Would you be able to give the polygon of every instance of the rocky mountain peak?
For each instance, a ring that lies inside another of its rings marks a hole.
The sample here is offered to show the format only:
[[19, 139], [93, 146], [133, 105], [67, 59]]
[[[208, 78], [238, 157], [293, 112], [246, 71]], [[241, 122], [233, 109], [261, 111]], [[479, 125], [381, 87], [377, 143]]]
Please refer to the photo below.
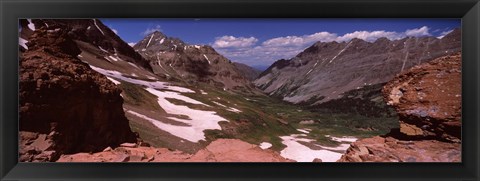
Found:
[[159, 32], [153, 32], [133, 46], [134, 49], [144, 57], [149, 60], [153, 68], [155, 74], [167, 77], [172, 77], [192, 83], [197, 82], [204, 82], [213, 84], [217, 87], [225, 89], [233, 89], [243, 87], [253, 88], [253, 86], [242, 74], [232, 62], [222, 55], [215, 51], [215, 49], [208, 45], [190, 45], [177, 38], [169, 37]]
[[150, 51], [150, 53], [157, 51], [171, 51], [179, 49], [182, 49], [186, 44], [181, 40], [177, 38], [173, 37], [169, 37], [159, 31], [155, 31], [147, 35], [133, 46], [134, 49], [140, 52], [146, 52]]
[[378, 39], [373, 42], [375, 43], [387, 43], [391, 42], [390, 39], [389, 39], [385, 37], [380, 37], [382, 38], [378, 38]]
[[147, 36], [152, 36], [153, 34], [154, 38], [166, 38], [166, 34], [165, 36], [162, 32], [158, 31], [154, 31], [154, 32], [146, 36], [149, 37]]

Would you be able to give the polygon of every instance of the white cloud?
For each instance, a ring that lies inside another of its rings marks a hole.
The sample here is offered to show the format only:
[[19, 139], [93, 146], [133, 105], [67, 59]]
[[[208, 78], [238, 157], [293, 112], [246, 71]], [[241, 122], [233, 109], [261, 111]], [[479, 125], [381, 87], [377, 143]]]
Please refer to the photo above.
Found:
[[128, 45], [132, 47], [137, 43], [131, 42], [129, 42]]
[[221, 37], [217, 37], [215, 41], [212, 46], [216, 48], [237, 48], [250, 47], [254, 45], [254, 44], [259, 40], [254, 37], [245, 38], [245, 37], [224, 36], [223, 36]]
[[307, 44], [311, 44], [318, 41], [334, 41], [337, 36], [336, 34], [327, 32], [320, 32], [309, 35], [299, 36], [290, 36], [274, 38], [267, 40], [262, 43], [263, 46], [276, 46], [274, 47], [283, 46], [303, 46]]
[[159, 25], [154, 26], [156, 27], [150, 27], [145, 30], [146, 31], [141, 32], [141, 35], [145, 36], [154, 32], [157, 31], [161, 32], [162, 30], [161, 31], [161, 26]]
[[406, 30], [405, 33], [406, 36], [416, 36], [414, 37], [422, 36], [426, 36], [430, 35], [429, 30], [431, 28], [426, 27], [428, 26], [424, 26], [420, 28]]
[[339, 42], [345, 41], [349, 41], [354, 38], [356, 38], [371, 42], [372, 42], [379, 38], [383, 37], [387, 38], [391, 40], [401, 39], [402, 38], [402, 34], [401, 33], [385, 31], [381, 30], [382, 31], [356, 31], [352, 33], [348, 33], [342, 36], [336, 38], [336, 41]]
[[454, 30], [450, 30], [448, 31], [444, 31], [439, 34], [441, 35], [436, 38], [442, 39], [445, 35], [446, 35], [452, 32]]
[[111, 30], [116, 34], [118, 34], [118, 31], [117, 30], [112, 28]]
[[287, 36], [268, 39], [255, 46], [258, 40], [253, 37], [248, 38], [228, 36], [217, 37], [213, 45], [214, 48], [222, 54], [234, 61], [238, 61], [249, 64], [270, 64], [279, 59], [288, 59], [293, 57], [316, 42], [330, 42], [334, 41], [341, 42], [347, 42], [354, 38], [358, 38], [369, 42], [373, 42], [380, 38], [384, 37], [392, 40], [396, 40], [404, 38], [408, 36], [425, 36], [430, 35], [429, 31], [430, 27], [424, 26], [419, 28], [407, 30], [403, 32], [387, 31], [383, 30], [371, 31], [357, 31], [344, 34], [340, 36], [335, 33], [327, 32], [324, 31], [300, 36]]

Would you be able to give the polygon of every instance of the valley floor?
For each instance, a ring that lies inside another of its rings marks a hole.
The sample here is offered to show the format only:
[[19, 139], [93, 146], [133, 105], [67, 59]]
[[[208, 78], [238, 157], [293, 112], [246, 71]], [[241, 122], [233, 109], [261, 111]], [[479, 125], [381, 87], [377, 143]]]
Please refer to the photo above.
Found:
[[208, 145], [209, 142], [222, 138], [231, 138], [240, 139], [259, 146], [263, 149], [270, 149], [280, 153], [282, 157], [300, 162], [310, 162], [314, 161], [335, 162], [348, 148], [350, 143], [361, 137], [366, 137], [378, 134], [384, 130], [367, 131], [357, 128], [353, 125], [345, 125], [351, 123], [351, 119], [367, 120], [368, 118], [357, 115], [353, 117], [348, 114], [329, 113], [312, 111], [297, 105], [293, 105], [266, 96], [242, 95], [232, 91], [215, 89], [205, 85], [187, 86], [180, 83], [176, 85], [159, 80], [151, 76], [139, 74], [133, 75], [110, 70], [90, 65], [92, 69], [106, 76], [123, 90], [124, 110], [129, 119], [132, 130], [138, 132], [141, 138], [156, 147], [164, 147], [193, 154]]

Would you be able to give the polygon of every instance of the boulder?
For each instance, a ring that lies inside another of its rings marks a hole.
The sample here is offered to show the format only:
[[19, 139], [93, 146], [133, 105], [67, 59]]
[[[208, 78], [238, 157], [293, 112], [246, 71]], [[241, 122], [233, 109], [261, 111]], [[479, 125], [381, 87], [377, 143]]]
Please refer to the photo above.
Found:
[[388, 104], [394, 107], [398, 114], [400, 121], [400, 132], [409, 136], [421, 137], [453, 142], [460, 142], [461, 138], [461, 77], [461, 54], [457, 53], [452, 55], [441, 57], [430, 62], [416, 66], [394, 78], [394, 79], [386, 84], [383, 90], [384, 97]]
[[396, 110], [399, 116], [399, 129], [393, 129], [386, 135], [358, 140], [352, 144], [345, 154], [337, 161], [342, 162], [461, 162], [461, 52], [438, 58], [431, 61], [414, 67], [398, 75], [392, 80], [387, 83], [382, 91], [386, 102]]

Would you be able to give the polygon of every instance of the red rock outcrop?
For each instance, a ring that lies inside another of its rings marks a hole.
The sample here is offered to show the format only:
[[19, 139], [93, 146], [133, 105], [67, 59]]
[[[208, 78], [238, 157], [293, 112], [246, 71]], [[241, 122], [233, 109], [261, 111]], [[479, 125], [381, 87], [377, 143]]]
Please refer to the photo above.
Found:
[[64, 29], [53, 26], [35, 29], [27, 44], [28, 49], [20, 55], [19, 89], [19, 98], [20, 102], [19, 109], [20, 119], [19, 123], [20, 135], [20, 161], [55, 161], [61, 153], [91, 152], [103, 150], [107, 146], [113, 147], [125, 142], [136, 142], [136, 136], [130, 129], [122, 108], [123, 100], [120, 95], [121, 90], [104, 76], [94, 71], [85, 63], [76, 58], [80, 51], [76, 44], [68, 35], [69, 29]]
[[429, 62], [414, 67], [398, 75], [384, 86], [383, 93], [385, 99], [389, 105], [393, 106], [399, 115], [400, 129], [393, 130], [385, 136], [362, 139], [354, 142], [338, 162], [461, 162], [461, 52], [454, 54], [438, 58]]
[[459, 53], [452, 55], [439, 58], [420, 66], [416, 66], [404, 73], [396, 77], [384, 86], [383, 93], [385, 100], [396, 109], [400, 120], [400, 132], [409, 136], [424, 137], [433, 137], [440, 140], [456, 142], [460, 142], [461, 134], [461, 55]]
[[87, 153], [81, 153], [69, 155], [62, 155], [58, 161], [59, 162], [293, 162], [282, 157], [277, 153], [271, 150], [264, 150], [257, 146], [235, 139], [218, 139], [211, 143], [205, 148], [192, 155], [178, 151], [171, 151], [165, 148], [141, 147], [122, 146], [115, 149], [107, 148], [101, 152], [91, 154]]

